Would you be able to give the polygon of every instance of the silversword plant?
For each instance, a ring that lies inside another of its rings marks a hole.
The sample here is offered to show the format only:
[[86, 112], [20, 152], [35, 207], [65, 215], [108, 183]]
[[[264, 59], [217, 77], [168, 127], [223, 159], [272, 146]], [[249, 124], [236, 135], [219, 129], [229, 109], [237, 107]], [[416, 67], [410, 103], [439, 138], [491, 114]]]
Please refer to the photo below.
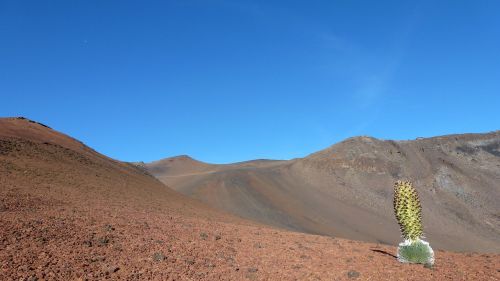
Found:
[[421, 210], [421, 206], [418, 194], [410, 181], [396, 181], [394, 188], [394, 211], [403, 237], [405, 241], [399, 244], [397, 255], [399, 261], [406, 263], [413, 263], [434, 264], [434, 253], [428, 242], [422, 240], [423, 236], [423, 232]]

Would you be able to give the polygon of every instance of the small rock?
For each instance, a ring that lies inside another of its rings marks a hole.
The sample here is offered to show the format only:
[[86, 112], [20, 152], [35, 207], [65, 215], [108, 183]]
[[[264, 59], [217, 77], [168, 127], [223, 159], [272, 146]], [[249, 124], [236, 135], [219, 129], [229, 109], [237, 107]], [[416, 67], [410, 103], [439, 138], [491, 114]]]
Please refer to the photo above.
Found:
[[204, 240], [205, 240], [209, 237], [208, 236], [206, 233], [202, 232], [201, 234], [200, 232], [200, 237]]
[[105, 260], [107, 258], [104, 256], [97, 256], [93, 257], [89, 260], [92, 262], [100, 262]]
[[348, 278], [356, 278], [360, 276], [360, 273], [356, 271], [349, 271], [347, 274]]
[[105, 225], [105, 230], [108, 231], [114, 231], [115, 229], [112, 225], [108, 224]]
[[117, 272], [119, 269], [120, 271], [120, 267], [116, 266], [112, 266], [108, 267], [108, 268], [106, 272], [106, 274], [109, 274]]
[[156, 252], [155, 254], [154, 252], [153, 259], [153, 260], [157, 262], [164, 261], [165, 259], [166, 258], [164, 254], [160, 252]]
[[215, 238], [216, 241], [221, 239], [221, 235], [216, 235]]
[[108, 237], [102, 237], [98, 239], [99, 246], [104, 246], [108, 244], [110, 240], [109, 239]]

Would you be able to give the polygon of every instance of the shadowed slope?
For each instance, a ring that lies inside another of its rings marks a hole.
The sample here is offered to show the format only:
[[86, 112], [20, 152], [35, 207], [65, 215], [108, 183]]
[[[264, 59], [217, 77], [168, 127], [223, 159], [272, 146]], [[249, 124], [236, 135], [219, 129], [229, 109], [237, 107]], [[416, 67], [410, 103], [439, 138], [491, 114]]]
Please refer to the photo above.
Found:
[[[424, 229], [425, 233], [436, 248], [461, 251], [477, 251], [500, 252], [500, 222], [497, 203], [500, 199], [500, 132], [484, 134], [453, 135], [412, 141], [384, 141], [368, 137], [352, 138], [304, 158], [287, 161], [272, 161], [254, 164], [250, 167], [237, 164], [225, 165], [212, 165], [203, 163], [203, 170], [192, 169], [189, 162], [178, 166], [175, 158], [145, 165], [156, 177], [176, 190], [213, 206], [241, 216], [272, 225], [310, 233], [330, 235], [372, 242], [395, 244], [400, 240], [398, 229], [392, 210], [392, 187], [395, 180], [407, 178], [413, 181], [422, 198]], [[170, 163], [169, 170], [162, 170], [163, 161]]]

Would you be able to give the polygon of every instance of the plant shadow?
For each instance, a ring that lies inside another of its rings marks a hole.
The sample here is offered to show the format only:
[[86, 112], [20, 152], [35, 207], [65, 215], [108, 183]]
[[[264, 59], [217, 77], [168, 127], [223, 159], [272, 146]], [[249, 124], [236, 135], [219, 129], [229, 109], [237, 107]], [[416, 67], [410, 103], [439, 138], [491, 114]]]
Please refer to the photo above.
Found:
[[393, 254], [383, 250], [377, 249], [371, 249], [371, 251], [378, 253], [379, 253], [390, 256], [396, 259], [398, 259], [396, 258], [398, 257]]

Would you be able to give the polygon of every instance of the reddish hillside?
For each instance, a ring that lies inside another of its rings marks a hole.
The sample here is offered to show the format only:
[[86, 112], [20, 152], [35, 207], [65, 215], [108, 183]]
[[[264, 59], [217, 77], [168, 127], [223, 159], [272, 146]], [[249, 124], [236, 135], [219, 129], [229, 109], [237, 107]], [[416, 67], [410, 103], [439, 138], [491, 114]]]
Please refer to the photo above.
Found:
[[23, 119], [5, 118], [0, 121], [0, 280], [279, 280], [499, 280], [500, 256], [492, 254], [461, 254], [437, 251], [435, 267], [431, 269], [418, 265], [399, 264], [392, 255], [395, 251], [394, 247], [284, 231], [267, 227], [222, 214], [173, 191], [142, 170], [133, 165], [113, 160], [99, 154], [75, 140], [39, 124]]

